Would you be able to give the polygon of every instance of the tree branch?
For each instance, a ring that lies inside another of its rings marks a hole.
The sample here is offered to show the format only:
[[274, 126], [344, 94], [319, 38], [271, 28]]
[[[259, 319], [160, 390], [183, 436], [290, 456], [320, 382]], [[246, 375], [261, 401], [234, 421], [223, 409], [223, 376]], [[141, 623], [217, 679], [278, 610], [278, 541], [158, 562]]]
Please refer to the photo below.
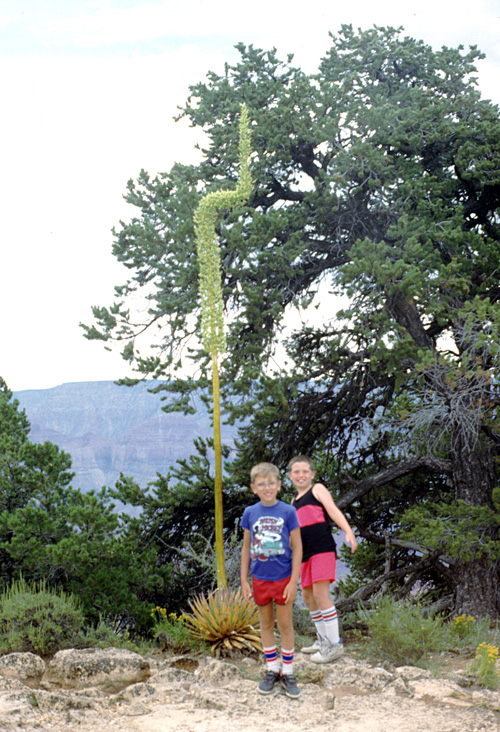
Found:
[[427, 469], [435, 472], [451, 474], [451, 462], [431, 455], [426, 455], [418, 458], [403, 461], [398, 464], [369, 477], [357, 484], [353, 489], [339, 497], [336, 501], [337, 506], [341, 509], [345, 508], [365, 495], [373, 489], [390, 483], [399, 478], [417, 471], [421, 469]]

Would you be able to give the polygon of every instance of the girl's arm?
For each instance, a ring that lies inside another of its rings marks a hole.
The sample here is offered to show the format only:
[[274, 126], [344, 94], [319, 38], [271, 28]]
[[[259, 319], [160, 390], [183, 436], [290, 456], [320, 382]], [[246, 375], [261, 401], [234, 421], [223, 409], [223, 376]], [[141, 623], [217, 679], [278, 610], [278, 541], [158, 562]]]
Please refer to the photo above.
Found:
[[351, 545], [351, 553], [355, 553], [357, 546], [357, 542], [353, 532], [345, 516], [335, 504], [331, 495], [327, 488], [322, 483], [316, 483], [312, 489], [313, 494], [316, 499], [321, 502], [326, 512], [336, 525], [346, 533], [346, 542]]

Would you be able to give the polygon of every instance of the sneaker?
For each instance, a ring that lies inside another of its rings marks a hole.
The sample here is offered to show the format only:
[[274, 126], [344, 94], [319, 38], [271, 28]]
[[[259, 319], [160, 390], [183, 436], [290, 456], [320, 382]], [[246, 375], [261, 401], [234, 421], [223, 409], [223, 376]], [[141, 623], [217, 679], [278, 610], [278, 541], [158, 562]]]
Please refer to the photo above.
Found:
[[321, 647], [320, 651], [311, 656], [310, 660], [315, 663], [322, 664], [331, 662], [341, 657], [344, 653], [343, 645], [341, 641], [333, 644], [326, 640], [325, 640]]
[[312, 654], [320, 651], [321, 647], [321, 642], [319, 638], [317, 638], [312, 645], [304, 647], [301, 650], [302, 653], [307, 654]]
[[298, 698], [300, 695], [300, 690], [298, 689], [296, 680], [293, 674], [283, 674], [281, 677], [281, 683], [285, 693], [285, 695], [291, 698]]
[[273, 689], [280, 678], [280, 673], [273, 671], [267, 671], [264, 677], [260, 683], [258, 687], [258, 692], [265, 695], [272, 693]]

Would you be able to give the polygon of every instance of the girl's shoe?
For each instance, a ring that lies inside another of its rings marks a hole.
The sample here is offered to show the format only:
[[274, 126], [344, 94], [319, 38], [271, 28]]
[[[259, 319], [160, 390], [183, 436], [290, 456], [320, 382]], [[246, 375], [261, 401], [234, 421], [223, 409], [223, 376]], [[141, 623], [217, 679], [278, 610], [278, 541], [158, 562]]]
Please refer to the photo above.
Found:
[[318, 652], [311, 656], [310, 660], [315, 663], [322, 664], [331, 662], [341, 657], [344, 653], [342, 641], [333, 644], [325, 639], [322, 644], [321, 648]]
[[304, 647], [301, 650], [302, 653], [307, 654], [312, 654], [320, 651], [321, 647], [321, 642], [319, 638], [316, 638], [316, 639], [312, 645]]

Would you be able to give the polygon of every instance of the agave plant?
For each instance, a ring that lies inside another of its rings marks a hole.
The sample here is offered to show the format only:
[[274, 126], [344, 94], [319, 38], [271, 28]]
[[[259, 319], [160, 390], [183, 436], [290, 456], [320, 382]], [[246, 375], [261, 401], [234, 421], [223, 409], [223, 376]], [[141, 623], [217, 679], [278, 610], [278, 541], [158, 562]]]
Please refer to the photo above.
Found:
[[200, 595], [189, 602], [193, 615], [187, 615], [186, 620], [193, 635], [208, 644], [214, 656], [230, 655], [236, 651], [243, 651], [252, 652], [261, 650], [260, 638], [258, 628], [259, 617], [257, 607], [244, 599], [242, 592], [224, 588], [219, 589], [207, 596]]

